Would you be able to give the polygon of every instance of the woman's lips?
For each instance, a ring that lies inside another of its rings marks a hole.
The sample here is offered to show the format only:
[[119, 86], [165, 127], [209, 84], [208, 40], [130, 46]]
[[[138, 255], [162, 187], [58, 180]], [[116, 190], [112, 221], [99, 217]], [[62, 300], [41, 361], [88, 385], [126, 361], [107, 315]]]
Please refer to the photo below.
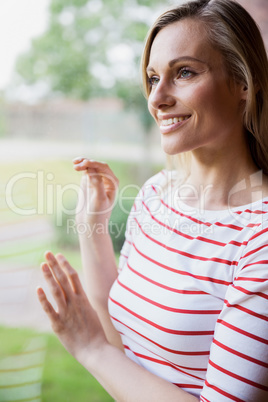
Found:
[[185, 124], [187, 122], [188, 122], [191, 116], [192, 115], [187, 115], [189, 116], [184, 116], [176, 117], [168, 119], [162, 119], [161, 123], [159, 128], [160, 128], [161, 133], [165, 134], [174, 131], [178, 128]]

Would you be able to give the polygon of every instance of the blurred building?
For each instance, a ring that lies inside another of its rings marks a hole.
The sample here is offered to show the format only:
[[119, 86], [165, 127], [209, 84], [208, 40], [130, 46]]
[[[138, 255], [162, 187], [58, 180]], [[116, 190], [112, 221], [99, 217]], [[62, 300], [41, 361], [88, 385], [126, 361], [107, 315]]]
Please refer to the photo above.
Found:
[[51, 101], [43, 102], [32, 105], [26, 104], [20, 102], [2, 105], [2, 115], [4, 119], [5, 133], [5, 137], [12, 138], [42, 139], [70, 141], [75, 140], [93, 143], [115, 143], [119, 142], [134, 143], [140, 143], [143, 139], [143, 129], [134, 111], [126, 111], [121, 101], [117, 99], [96, 99], [85, 102], [77, 100], [63, 99], [56, 99]]

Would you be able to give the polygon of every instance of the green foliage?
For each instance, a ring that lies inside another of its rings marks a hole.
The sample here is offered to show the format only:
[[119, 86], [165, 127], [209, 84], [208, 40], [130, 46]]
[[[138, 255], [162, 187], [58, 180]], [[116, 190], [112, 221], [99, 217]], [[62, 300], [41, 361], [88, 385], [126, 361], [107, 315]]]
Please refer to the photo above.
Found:
[[[92, 376], [66, 351], [55, 336], [50, 334], [41, 334], [29, 329], [8, 328], [0, 327], [0, 360], [8, 356], [22, 353], [31, 339], [37, 336], [44, 340], [46, 353], [43, 367], [42, 390], [42, 402], [49, 402], [54, 401], [61, 402], [71, 402], [75, 401], [84, 402], [111, 402], [113, 400]], [[1, 383], [3, 386], [3, 379]]]
[[47, 351], [47, 355], [45, 363], [43, 379], [43, 402], [49, 402], [53, 401], [62, 402], [69, 402], [78, 401], [85, 402], [89, 401], [96, 402], [111, 402], [113, 400], [90, 374], [68, 353], [64, 349], [55, 336], [48, 336]]
[[168, 1], [154, 0], [51, 0], [48, 30], [43, 35], [33, 40], [30, 51], [18, 59], [16, 68], [24, 83], [31, 85], [40, 82], [45, 82], [52, 93], [62, 93], [67, 96], [84, 100], [98, 96], [119, 96], [125, 101], [127, 107], [134, 107], [140, 111], [145, 128], [149, 127], [152, 121], [148, 117], [144, 117], [148, 112], [144, 105], [143, 96], [139, 88], [139, 63], [144, 39], [150, 23], [151, 16], [159, 5], [163, 8], [167, 6]]
[[132, 200], [119, 199], [114, 208], [113, 209], [109, 224], [109, 230], [113, 245], [115, 253], [119, 253], [123, 245], [125, 238], [126, 225], [128, 216], [130, 211], [133, 204]]
[[[75, 214], [63, 212], [62, 210], [60, 219], [60, 223], [58, 222], [58, 218], [59, 217], [55, 216], [53, 221], [55, 233], [55, 245], [60, 249], [64, 248], [69, 249], [79, 249], [79, 243], [78, 238], [75, 227]], [[71, 209], [75, 210], [75, 206]]]
[[[122, 199], [118, 199], [113, 209], [109, 223], [109, 231], [112, 241], [115, 253], [119, 253], [122, 247], [124, 240], [125, 236], [126, 224], [129, 213], [131, 208], [133, 204], [133, 199], [128, 200]], [[57, 225], [56, 219], [54, 220], [55, 238], [55, 245], [58, 249], [77, 250], [79, 249], [79, 245], [78, 238], [74, 224], [75, 220], [75, 215], [67, 214], [62, 211], [61, 218], [61, 225]]]

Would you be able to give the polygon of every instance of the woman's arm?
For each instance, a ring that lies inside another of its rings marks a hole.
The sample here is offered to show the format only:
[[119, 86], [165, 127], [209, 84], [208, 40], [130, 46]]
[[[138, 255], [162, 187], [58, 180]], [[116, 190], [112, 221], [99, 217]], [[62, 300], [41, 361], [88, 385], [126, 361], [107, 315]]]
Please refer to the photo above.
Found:
[[41, 305], [51, 321], [52, 328], [64, 346], [101, 384], [118, 402], [132, 402], [171, 401], [191, 402], [198, 401], [198, 399], [169, 382], [164, 380], [149, 372], [132, 361], [120, 350], [108, 343], [96, 313], [90, 304], [82, 287], [76, 272], [62, 255], [53, 256], [49, 251], [46, 255], [47, 263], [42, 264], [42, 269], [58, 308], [57, 313], [48, 300], [42, 288], [38, 288], [37, 292]]
[[74, 160], [74, 168], [85, 173], [82, 178], [81, 183], [81, 188], [77, 208], [76, 220], [81, 252], [82, 263], [86, 281], [86, 288], [89, 300], [94, 309], [96, 310], [109, 342], [123, 349], [121, 339], [118, 333], [114, 328], [108, 312], [108, 298], [111, 287], [118, 275], [112, 242], [109, 234], [108, 227], [109, 220], [115, 199], [118, 185], [118, 180], [106, 163], [91, 161], [84, 158], [78, 158]]

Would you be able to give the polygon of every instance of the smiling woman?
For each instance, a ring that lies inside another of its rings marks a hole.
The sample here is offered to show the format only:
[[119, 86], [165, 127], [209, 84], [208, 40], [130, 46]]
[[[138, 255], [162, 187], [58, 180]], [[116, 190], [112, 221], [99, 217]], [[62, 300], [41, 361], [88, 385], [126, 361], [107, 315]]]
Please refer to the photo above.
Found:
[[[87, 370], [92, 373], [117, 401], [144, 401], [261, 402], [267, 400], [268, 366], [267, 351], [268, 337], [267, 299], [268, 227], [268, 61], [261, 36], [253, 19], [237, 2], [230, 0], [195, 0], [174, 8], [161, 15], [148, 34], [143, 57], [143, 74], [149, 109], [159, 128], [163, 150], [172, 156], [190, 155], [187, 166], [172, 171], [164, 170], [148, 180], [140, 191], [129, 216], [126, 237], [117, 269], [108, 228], [111, 210], [119, 182], [107, 164], [81, 157], [74, 160], [74, 168], [84, 173], [81, 184], [81, 192], [77, 208], [77, 224], [87, 225], [88, 231], [79, 234], [82, 258], [87, 284], [88, 299], [75, 271], [62, 255], [47, 254], [42, 269], [59, 309], [55, 311], [42, 289], [38, 289], [39, 299], [62, 343]], [[101, 233], [92, 231], [96, 224], [103, 226]]]
[[[167, 154], [172, 155], [191, 150], [194, 154], [208, 151], [215, 152], [220, 149], [227, 164], [226, 151], [232, 138], [233, 146], [233, 152], [237, 155], [237, 149], [247, 147], [244, 138], [244, 132], [241, 103], [248, 96], [243, 84], [229, 81], [221, 53], [210, 45], [204, 23], [186, 19], [172, 24], [159, 32], [152, 45], [150, 53], [149, 65], [147, 69], [149, 82], [151, 87], [148, 102], [150, 112], [159, 126], [162, 137], [162, 147]], [[176, 55], [182, 55], [179, 59]], [[167, 42], [172, 44], [167, 46]]]

